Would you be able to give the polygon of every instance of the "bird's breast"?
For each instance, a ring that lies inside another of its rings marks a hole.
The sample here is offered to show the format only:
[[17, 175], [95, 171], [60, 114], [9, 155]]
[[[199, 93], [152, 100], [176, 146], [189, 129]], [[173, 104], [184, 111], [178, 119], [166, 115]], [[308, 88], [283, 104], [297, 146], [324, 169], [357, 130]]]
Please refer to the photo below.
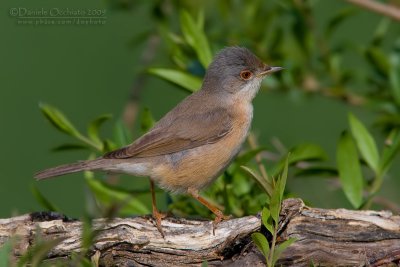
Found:
[[239, 151], [247, 136], [250, 128], [253, 115], [253, 106], [250, 104], [240, 102], [236, 104], [235, 108], [233, 108], [234, 112], [232, 112], [232, 116], [233, 120], [232, 125], [232, 131], [228, 137], [223, 142], [227, 146], [236, 149], [231, 149], [235, 156]]
[[248, 105], [235, 106], [234, 112], [231, 112], [232, 124], [232, 130], [225, 136], [216, 142], [164, 156], [168, 164], [162, 164], [157, 166], [154, 170], [154, 177], [159, 183], [163, 187], [171, 191], [185, 191], [190, 187], [200, 189], [206, 186], [214, 180], [230, 163], [238, 153], [247, 136], [251, 123], [253, 112], [252, 104]]

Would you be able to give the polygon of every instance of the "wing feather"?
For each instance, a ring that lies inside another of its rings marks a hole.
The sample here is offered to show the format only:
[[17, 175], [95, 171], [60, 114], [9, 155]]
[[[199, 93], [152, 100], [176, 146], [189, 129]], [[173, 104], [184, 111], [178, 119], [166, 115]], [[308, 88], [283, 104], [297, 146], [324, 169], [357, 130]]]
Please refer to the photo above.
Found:
[[111, 158], [118, 159], [136, 157], [147, 157], [163, 155], [181, 151], [216, 142], [228, 134], [232, 129], [232, 120], [228, 111], [223, 108], [215, 108], [210, 111], [197, 113], [178, 117], [172, 120], [165, 121], [161, 121], [152, 128], [149, 132], [138, 139], [133, 143], [120, 149], [105, 154], [103, 158]]

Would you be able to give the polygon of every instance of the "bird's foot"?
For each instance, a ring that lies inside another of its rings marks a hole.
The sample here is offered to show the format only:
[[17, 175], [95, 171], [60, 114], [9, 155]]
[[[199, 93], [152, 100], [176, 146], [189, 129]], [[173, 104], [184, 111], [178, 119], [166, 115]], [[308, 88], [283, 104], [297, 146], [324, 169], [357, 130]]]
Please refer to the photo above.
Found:
[[217, 224], [225, 220], [228, 220], [232, 218], [232, 216], [227, 216], [223, 214], [219, 209], [216, 213], [216, 216], [212, 224], [213, 228], [213, 234], [215, 237], [215, 230], [217, 226]]
[[165, 235], [163, 230], [161, 224], [162, 219], [166, 217], [167, 215], [166, 213], [162, 213], [160, 212], [156, 209], [154, 209], [153, 212], [152, 216], [155, 221], [157, 230], [158, 230], [163, 238], [165, 238]]

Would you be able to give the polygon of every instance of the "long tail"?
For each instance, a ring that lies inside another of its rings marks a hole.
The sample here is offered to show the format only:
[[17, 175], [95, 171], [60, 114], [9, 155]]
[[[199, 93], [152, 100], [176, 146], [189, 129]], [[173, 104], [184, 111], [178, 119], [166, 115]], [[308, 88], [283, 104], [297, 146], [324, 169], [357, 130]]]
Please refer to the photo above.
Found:
[[76, 163], [62, 165], [47, 169], [39, 172], [34, 175], [34, 178], [38, 180], [46, 179], [63, 175], [65, 174], [78, 172], [86, 170], [93, 170], [100, 169], [104, 163], [104, 161], [108, 161], [105, 159], [99, 158], [99, 159], [76, 162]]

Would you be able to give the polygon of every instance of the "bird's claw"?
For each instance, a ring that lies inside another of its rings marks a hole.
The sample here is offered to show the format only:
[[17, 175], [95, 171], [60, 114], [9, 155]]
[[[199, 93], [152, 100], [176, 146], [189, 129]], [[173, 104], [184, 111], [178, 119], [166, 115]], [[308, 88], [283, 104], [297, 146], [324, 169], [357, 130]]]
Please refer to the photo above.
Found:
[[225, 215], [221, 212], [218, 214], [217, 214], [212, 224], [213, 228], [213, 234], [215, 237], [215, 230], [217, 226], [217, 224], [223, 221], [231, 219], [232, 217], [231, 215], [227, 216]]
[[153, 215], [152, 215], [154, 220], [155, 220], [157, 230], [158, 230], [163, 238], [165, 238], [165, 235], [163, 230], [161, 224], [162, 219], [166, 217], [167, 215], [166, 213], [162, 213], [157, 210], [153, 210]]

